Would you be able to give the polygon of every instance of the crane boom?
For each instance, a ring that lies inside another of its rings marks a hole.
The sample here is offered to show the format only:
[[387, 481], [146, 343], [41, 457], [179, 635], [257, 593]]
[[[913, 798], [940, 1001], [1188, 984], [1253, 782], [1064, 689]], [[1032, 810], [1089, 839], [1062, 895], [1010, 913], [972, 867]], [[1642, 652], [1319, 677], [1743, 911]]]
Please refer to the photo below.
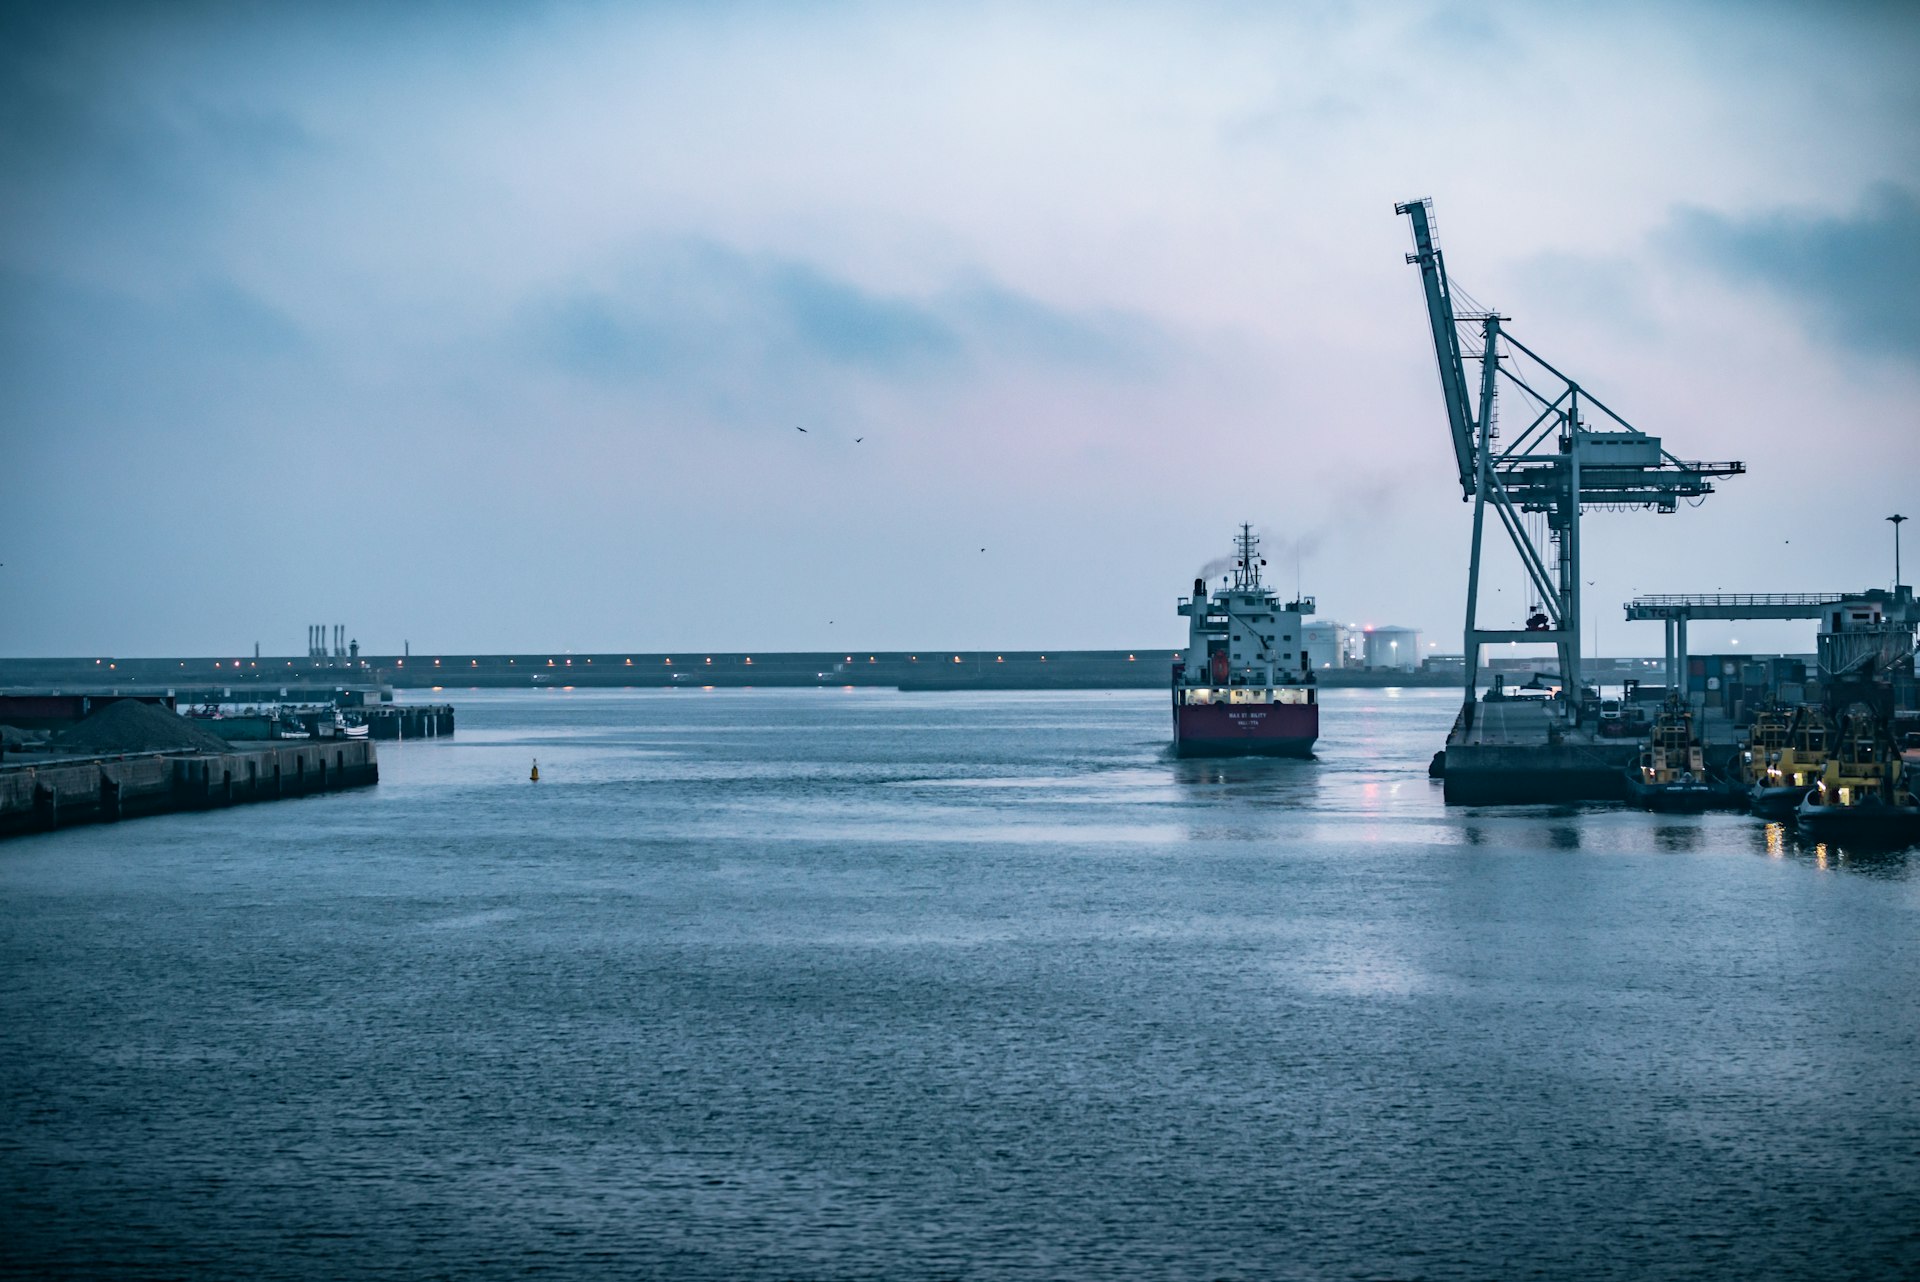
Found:
[[1443, 258], [1433, 235], [1427, 199], [1396, 204], [1396, 212], [1409, 217], [1417, 252], [1407, 255], [1407, 262], [1420, 265], [1432, 335], [1450, 425], [1463, 499], [1472, 497], [1476, 487], [1476, 469], [1473, 451], [1474, 419]]

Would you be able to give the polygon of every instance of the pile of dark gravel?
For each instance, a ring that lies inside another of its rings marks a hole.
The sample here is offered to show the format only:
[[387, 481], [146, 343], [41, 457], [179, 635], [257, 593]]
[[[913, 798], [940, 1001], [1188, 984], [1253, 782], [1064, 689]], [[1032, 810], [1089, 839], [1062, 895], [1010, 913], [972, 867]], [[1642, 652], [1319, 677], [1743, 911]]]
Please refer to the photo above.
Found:
[[171, 752], [175, 751], [230, 752], [230, 744], [161, 705], [122, 698], [54, 736], [53, 745], [58, 750], [93, 753]]

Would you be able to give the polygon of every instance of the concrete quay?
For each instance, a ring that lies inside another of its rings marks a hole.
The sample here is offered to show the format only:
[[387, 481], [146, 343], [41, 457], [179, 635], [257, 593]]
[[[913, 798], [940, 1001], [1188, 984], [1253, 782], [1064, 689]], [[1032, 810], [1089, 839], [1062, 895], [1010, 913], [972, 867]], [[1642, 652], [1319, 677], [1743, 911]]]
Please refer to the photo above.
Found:
[[22, 759], [10, 758], [0, 768], [0, 838], [80, 824], [302, 796], [376, 784], [379, 776], [374, 744], [366, 740], [297, 741], [243, 746], [224, 753], [151, 753]]
[[1640, 740], [1601, 738], [1589, 729], [1562, 730], [1544, 700], [1493, 700], [1464, 705], [1447, 740], [1444, 755], [1444, 797], [1447, 804], [1492, 805], [1626, 800], [1624, 771], [1638, 759]]

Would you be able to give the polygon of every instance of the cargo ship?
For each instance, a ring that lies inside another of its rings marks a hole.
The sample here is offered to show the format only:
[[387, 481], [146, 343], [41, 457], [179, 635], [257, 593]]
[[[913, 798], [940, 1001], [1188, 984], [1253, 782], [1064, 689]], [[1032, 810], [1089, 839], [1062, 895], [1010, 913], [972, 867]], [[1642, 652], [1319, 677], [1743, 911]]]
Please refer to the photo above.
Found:
[[1315, 608], [1309, 597], [1283, 603], [1262, 581], [1258, 536], [1244, 523], [1236, 539], [1232, 570], [1220, 588], [1210, 591], [1206, 578], [1195, 578], [1192, 597], [1180, 599], [1176, 612], [1189, 619], [1188, 645], [1172, 667], [1173, 748], [1180, 757], [1255, 755], [1309, 757], [1318, 735], [1319, 713], [1316, 689], [1304, 639], [1303, 618]]

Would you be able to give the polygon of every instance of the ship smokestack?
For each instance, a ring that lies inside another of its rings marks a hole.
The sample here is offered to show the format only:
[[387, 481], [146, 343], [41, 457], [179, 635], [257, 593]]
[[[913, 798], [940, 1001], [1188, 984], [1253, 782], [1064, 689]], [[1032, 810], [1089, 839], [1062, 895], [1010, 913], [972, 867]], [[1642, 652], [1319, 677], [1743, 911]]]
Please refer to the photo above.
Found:
[[1197, 577], [1194, 581], [1193, 598], [1197, 601], [1206, 599], [1206, 584], [1203, 578]]

